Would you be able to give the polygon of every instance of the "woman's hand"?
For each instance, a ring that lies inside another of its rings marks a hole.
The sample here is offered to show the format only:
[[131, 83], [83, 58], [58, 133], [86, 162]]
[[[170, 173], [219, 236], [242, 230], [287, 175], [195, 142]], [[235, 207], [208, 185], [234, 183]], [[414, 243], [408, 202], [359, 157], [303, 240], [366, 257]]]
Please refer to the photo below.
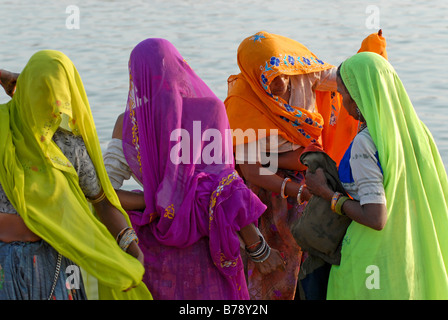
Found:
[[266, 275], [278, 269], [283, 270], [285, 270], [285, 266], [286, 262], [278, 250], [271, 248], [271, 251], [269, 257], [263, 262], [257, 262], [255, 263], [256, 267], [261, 274]]
[[307, 183], [304, 183], [302, 192], [300, 198], [300, 199], [302, 202], [306, 202], [310, 200], [313, 194], [310, 192], [306, 184]]
[[8, 94], [12, 98], [15, 91], [16, 83], [19, 76], [19, 74], [18, 73], [14, 73], [4, 70], [0, 70], [0, 83], [4, 89], [7, 95]]
[[[144, 257], [143, 253], [136, 242], [134, 241], [133, 241], [128, 248], [128, 249], [126, 252], [130, 255], [134, 257], [143, 265], [144, 265]], [[132, 286], [122, 291], [126, 292], [130, 291], [132, 289], [137, 287], [137, 285], [133, 286]]]
[[334, 191], [329, 188], [324, 172], [322, 168], [318, 168], [315, 173], [312, 173], [308, 170], [305, 177], [306, 185], [307, 190], [313, 195], [315, 195], [330, 201], [334, 193]]
[[[253, 223], [252, 223], [242, 228], [239, 232], [238, 232], [241, 238], [246, 245], [246, 249], [247, 253], [255, 251], [262, 246], [262, 242], [265, 241], [263, 237], [261, 237], [257, 231], [257, 229]], [[261, 262], [255, 262], [256, 267], [261, 274], [268, 274], [274, 271], [279, 268], [284, 269], [285, 261], [282, 257], [279, 251], [271, 248], [270, 253], [268, 257], [265, 261]], [[251, 247], [250, 251], [247, 250]]]
[[[376, 230], [382, 230], [387, 222], [387, 208], [385, 204], [368, 203], [361, 206], [359, 201], [349, 200], [343, 204], [342, 209], [345, 215], [356, 222]], [[308, 190], [314, 195], [318, 196], [327, 200], [327, 201], [331, 201], [334, 191], [329, 188], [322, 168], [318, 168], [315, 173], [307, 172], [306, 177], [306, 182]]]

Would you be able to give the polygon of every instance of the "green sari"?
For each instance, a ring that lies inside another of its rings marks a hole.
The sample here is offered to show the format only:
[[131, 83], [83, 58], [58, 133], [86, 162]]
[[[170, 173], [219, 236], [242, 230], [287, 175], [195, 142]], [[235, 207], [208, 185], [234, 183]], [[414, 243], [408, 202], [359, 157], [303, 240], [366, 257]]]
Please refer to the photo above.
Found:
[[[126, 212], [122, 209], [117, 196], [109, 180], [103, 163], [101, 150], [89, 104], [81, 79], [72, 62], [61, 52], [46, 50], [33, 55], [18, 78], [16, 91], [12, 100], [0, 106], [0, 182], [7, 196], [28, 227], [60, 253], [73, 261], [98, 280], [99, 299], [152, 299], [151, 295], [142, 281], [144, 269], [140, 262], [120, 249], [114, 238], [92, 211], [79, 185], [76, 171], [51, 138], [58, 128], [64, 116], [68, 120], [67, 124], [74, 133], [82, 136], [90, 156], [94, 164], [103, 189], [108, 199], [126, 218], [130, 226]], [[122, 291], [130, 287], [136, 287], [126, 292]]]
[[341, 69], [341, 76], [349, 92], [366, 120], [372, 138], [377, 148], [384, 175], [383, 180], [387, 202], [388, 220], [384, 230], [377, 231], [352, 221], [343, 240], [341, 266], [333, 266], [330, 275], [327, 298], [332, 299], [448, 299], [448, 184], [446, 171], [432, 136], [427, 128], [419, 119], [401, 81], [392, 66], [382, 57], [373, 53], [359, 53], [343, 63]]

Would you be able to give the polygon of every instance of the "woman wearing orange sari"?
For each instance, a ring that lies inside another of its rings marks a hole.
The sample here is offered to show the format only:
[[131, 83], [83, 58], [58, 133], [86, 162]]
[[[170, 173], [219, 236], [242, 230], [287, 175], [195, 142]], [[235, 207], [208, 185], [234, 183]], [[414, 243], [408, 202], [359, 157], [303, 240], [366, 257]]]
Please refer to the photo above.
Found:
[[306, 168], [299, 161], [300, 153], [311, 143], [318, 142], [322, 144], [326, 152], [338, 163], [351, 140], [356, 134], [358, 123], [351, 118], [342, 106], [342, 101], [337, 91], [335, 67], [321, 60], [302, 44], [289, 38], [264, 32], [260, 32], [243, 40], [238, 49], [237, 59], [241, 73], [230, 77], [228, 81], [229, 87], [228, 96], [225, 102], [228, 118], [233, 132], [236, 162], [248, 185], [268, 207], [259, 222], [259, 228], [265, 238], [273, 247], [282, 252], [286, 261], [286, 270], [275, 272], [264, 278], [254, 267], [251, 261], [247, 262], [248, 287], [252, 299], [276, 299], [289, 300], [295, 298], [299, 269], [303, 258], [303, 253], [292, 236], [290, 226], [300, 215], [304, 207], [303, 200], [308, 200], [308, 193], [303, 183], [304, 178], [303, 173]]

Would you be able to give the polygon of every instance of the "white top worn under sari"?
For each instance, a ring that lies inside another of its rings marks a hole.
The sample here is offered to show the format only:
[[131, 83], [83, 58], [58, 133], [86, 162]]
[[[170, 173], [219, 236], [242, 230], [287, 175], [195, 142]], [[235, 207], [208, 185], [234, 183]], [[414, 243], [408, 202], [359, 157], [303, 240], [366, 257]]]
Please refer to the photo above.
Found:
[[[337, 91], [336, 74], [336, 68], [332, 68], [326, 70], [310, 73], [292, 76], [290, 77], [291, 85], [291, 95], [289, 101], [290, 105], [299, 106], [314, 113], [316, 104], [316, 95], [315, 91]], [[263, 163], [262, 155], [269, 152], [276, 153], [282, 153], [296, 150], [302, 146], [293, 143], [278, 135], [270, 135], [269, 137], [261, 138], [257, 141], [252, 142], [245, 144], [236, 145], [235, 160], [237, 164], [248, 162], [251, 163], [259, 162]]]

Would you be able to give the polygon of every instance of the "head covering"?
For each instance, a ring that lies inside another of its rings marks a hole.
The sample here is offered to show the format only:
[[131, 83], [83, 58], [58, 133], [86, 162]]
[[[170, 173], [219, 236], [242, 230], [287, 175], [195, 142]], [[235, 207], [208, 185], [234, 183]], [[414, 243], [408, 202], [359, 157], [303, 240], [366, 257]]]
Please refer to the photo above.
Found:
[[[296, 144], [304, 146], [317, 141], [321, 134], [324, 123], [322, 117], [319, 113], [308, 111], [300, 106], [290, 106], [288, 102], [270, 92], [269, 86], [273, 79], [279, 75], [298, 75], [325, 70], [334, 67], [319, 59], [302, 44], [294, 40], [262, 31], [242, 41], [238, 49], [237, 58], [241, 74], [229, 78], [229, 89], [228, 96], [225, 102], [230, 123], [232, 129], [254, 129], [258, 135], [258, 129], [268, 129], [267, 136], [270, 129], [277, 129], [280, 136]], [[234, 139], [235, 144], [243, 142]]]
[[402, 83], [394, 69], [387, 60], [376, 54], [366, 52], [357, 54], [344, 62], [341, 67], [341, 78], [365, 119], [371, 136], [378, 150], [379, 158], [384, 174], [383, 182], [387, 201], [388, 221], [382, 231], [376, 231], [360, 224], [353, 222], [348, 228], [342, 249], [341, 265], [332, 268], [328, 290], [328, 298], [355, 299], [448, 299], [448, 211], [448, 184], [446, 172], [431, 133], [418, 117]]
[[[67, 115], [73, 133], [82, 137], [96, 170], [107, 199], [122, 213], [130, 224], [129, 218], [120, 206], [118, 198], [111, 185], [103, 164], [101, 151], [87, 97], [80, 77], [72, 62], [60, 51], [43, 50], [33, 55], [20, 75], [14, 97], [9, 103], [0, 105], [0, 158], [0, 182], [7, 196], [29, 228], [63, 255], [78, 264], [87, 272], [97, 278], [100, 285], [100, 298], [138, 299], [152, 297], [141, 281], [144, 269], [137, 259], [122, 251], [111, 234], [92, 212], [78, 182], [78, 176], [72, 165], [51, 138], [61, 122], [61, 115]], [[132, 286], [139, 286], [126, 293], [121, 291]]]
[[[320, 59], [302, 44], [292, 39], [262, 31], [243, 40], [238, 49], [237, 58], [241, 74], [230, 76], [228, 80], [229, 90], [225, 103], [230, 124], [234, 132], [234, 145], [251, 142], [255, 139], [263, 138], [278, 130], [277, 134], [291, 142], [302, 146], [306, 146], [317, 141], [322, 144], [326, 152], [338, 163], [356, 132], [357, 122], [351, 118], [342, 106], [342, 100], [337, 92], [323, 91], [315, 91], [316, 97], [315, 113], [308, 111], [300, 106], [290, 105], [282, 99], [271, 94], [269, 86], [273, 79], [281, 74], [296, 76], [326, 70], [334, 67]], [[237, 135], [241, 132], [255, 132], [255, 137], [247, 135], [242, 139]], [[263, 130], [267, 130], [265, 136]]]
[[[226, 276], [233, 276], [242, 267], [239, 255], [239, 242], [236, 231], [258, 219], [266, 208], [246, 186], [234, 169], [230, 133], [224, 105], [195, 73], [171, 43], [163, 39], [148, 39], [138, 44], [131, 53], [129, 64], [130, 80], [129, 97], [124, 119], [123, 132], [123, 148], [128, 163], [136, 178], [143, 184], [146, 207], [145, 212], [132, 214], [131, 219], [143, 246], [145, 246], [144, 234], [150, 232], [161, 245], [183, 248], [194, 244], [203, 237], [208, 237], [210, 241], [210, 254], [217, 268]], [[222, 205], [227, 201], [227, 208], [224, 212]]]
[[364, 52], [374, 52], [382, 56], [386, 59], [388, 59], [386, 48], [386, 41], [384, 37], [382, 35], [382, 30], [380, 29], [377, 33], [373, 33], [371, 34], [363, 40], [360, 48], [357, 53]]
[[[339, 93], [335, 92], [317, 92], [316, 95], [317, 112], [321, 114], [324, 120], [324, 124], [322, 134], [322, 145], [328, 155], [329, 155], [338, 165], [350, 143], [356, 134], [359, 126], [359, 122], [349, 115], [347, 111], [342, 104], [342, 99]], [[386, 45], [386, 41], [382, 34], [381, 30], [377, 33], [372, 33], [363, 40], [361, 47], [358, 52], [374, 52], [382, 56], [387, 60]]]

